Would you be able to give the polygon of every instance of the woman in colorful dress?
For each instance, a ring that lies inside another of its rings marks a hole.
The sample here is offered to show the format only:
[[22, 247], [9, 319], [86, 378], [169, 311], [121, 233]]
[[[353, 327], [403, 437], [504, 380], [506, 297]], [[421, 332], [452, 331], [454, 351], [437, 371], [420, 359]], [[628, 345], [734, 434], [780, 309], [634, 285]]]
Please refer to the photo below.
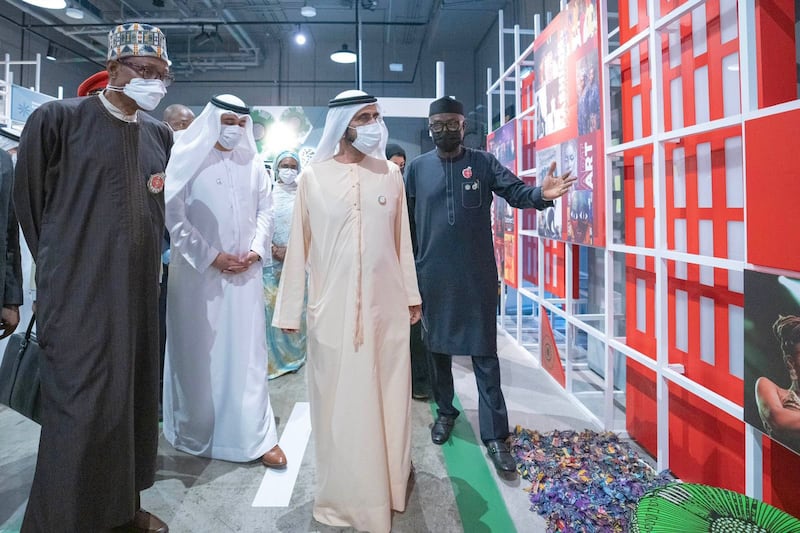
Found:
[[263, 276], [266, 306], [267, 330], [267, 338], [269, 358], [268, 377], [272, 379], [290, 372], [294, 372], [304, 364], [306, 357], [306, 325], [304, 316], [299, 334], [285, 334], [279, 329], [270, 326], [272, 320], [280, 277], [289, 236], [297, 188], [297, 180], [300, 170], [300, 159], [295, 152], [285, 151], [276, 156], [274, 168], [275, 182], [273, 189], [273, 211], [274, 229], [270, 256], [264, 259]]

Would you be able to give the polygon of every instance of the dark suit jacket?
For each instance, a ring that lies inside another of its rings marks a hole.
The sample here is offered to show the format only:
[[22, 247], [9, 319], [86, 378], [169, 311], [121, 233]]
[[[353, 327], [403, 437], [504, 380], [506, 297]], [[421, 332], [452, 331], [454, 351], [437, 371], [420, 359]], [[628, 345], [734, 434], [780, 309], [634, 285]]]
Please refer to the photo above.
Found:
[[0, 302], [3, 306], [14, 305], [22, 305], [23, 300], [22, 277], [19, 238], [19, 228], [12, 200], [12, 192], [14, 172], [11, 156], [5, 151], [0, 149], [0, 228], [5, 228], [5, 231], [0, 231], [0, 257], [4, 261], [0, 266], [0, 289], [2, 293], [0, 297]]

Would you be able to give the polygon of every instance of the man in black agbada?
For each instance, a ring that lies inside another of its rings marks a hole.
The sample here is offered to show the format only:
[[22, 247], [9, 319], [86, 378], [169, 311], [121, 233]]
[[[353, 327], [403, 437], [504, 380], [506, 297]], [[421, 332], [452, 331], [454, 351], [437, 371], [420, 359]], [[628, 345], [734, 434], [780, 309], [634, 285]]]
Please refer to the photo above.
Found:
[[164, 224], [164, 174], [173, 138], [167, 125], [138, 110], [153, 110], [164, 95], [170, 79], [164, 35], [158, 28], [145, 24], [130, 23], [118, 26], [109, 33], [108, 87], [98, 95], [48, 102], [32, 113], [25, 126], [19, 147], [14, 196], [17, 214], [36, 265], [37, 307], [37, 334], [43, 353], [41, 361], [42, 427], [36, 469], [21, 532], [82, 532], [129, 531], [168, 531], [166, 524], [139, 507], [139, 492], [154, 484], [158, 441], [159, 353], [158, 304], [161, 241]]
[[462, 143], [465, 129], [463, 105], [453, 98], [445, 97], [432, 102], [429, 111], [429, 127], [436, 149], [416, 158], [407, 165], [405, 175], [411, 230], [417, 245], [415, 256], [420, 290], [423, 301], [423, 332], [435, 367], [434, 396], [438, 406], [438, 416], [431, 430], [432, 442], [440, 445], [447, 441], [459, 412], [453, 405], [454, 392], [451, 359], [453, 355], [471, 355], [479, 394], [479, 420], [481, 437], [497, 470], [503, 472], [514, 472], [516, 467], [506, 442], [509, 432], [507, 409], [500, 385], [500, 374], [496, 343], [496, 310], [498, 274], [494, 258], [490, 211], [493, 192], [502, 197], [513, 207], [544, 209], [570, 189], [576, 178], [566, 175], [556, 178], [553, 165], [539, 187], [527, 186], [489, 153], [464, 147]]
[[23, 302], [21, 263], [19, 240], [19, 228], [12, 201], [12, 189], [14, 173], [12, 158], [5, 150], [0, 149], [0, 228], [5, 228], [5, 231], [0, 231], [0, 257], [4, 258], [0, 270], [0, 304], [2, 308], [0, 312], [0, 340], [12, 334], [18, 326], [20, 318], [19, 307]]

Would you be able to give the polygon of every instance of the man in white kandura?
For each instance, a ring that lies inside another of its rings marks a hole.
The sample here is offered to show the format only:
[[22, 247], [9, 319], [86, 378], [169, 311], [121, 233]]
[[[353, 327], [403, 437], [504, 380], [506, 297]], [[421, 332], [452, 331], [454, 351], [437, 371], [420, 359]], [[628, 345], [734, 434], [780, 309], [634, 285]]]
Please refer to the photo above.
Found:
[[375, 98], [360, 91], [346, 91], [330, 101], [325, 127], [314, 158], [301, 174], [273, 322], [273, 326], [297, 331], [301, 322], [308, 264], [307, 347], [307, 375], [316, 458], [316, 491], [313, 515], [316, 520], [333, 526], [349, 526], [373, 533], [389, 533], [393, 510], [404, 511], [410, 472], [410, 370], [409, 323], [418, 322], [421, 312], [402, 175], [396, 164], [387, 161], [384, 152], [388, 134]]
[[163, 426], [165, 437], [175, 448], [194, 455], [239, 462], [261, 459], [266, 467], [285, 468], [286, 457], [278, 446], [275, 422], [268, 394], [264, 301], [260, 260], [269, 252], [272, 224], [270, 179], [257, 155], [249, 109], [234, 95], [216, 95], [176, 142], [166, 171], [166, 224], [171, 236], [171, 257], [167, 312], [167, 347], [164, 373]]

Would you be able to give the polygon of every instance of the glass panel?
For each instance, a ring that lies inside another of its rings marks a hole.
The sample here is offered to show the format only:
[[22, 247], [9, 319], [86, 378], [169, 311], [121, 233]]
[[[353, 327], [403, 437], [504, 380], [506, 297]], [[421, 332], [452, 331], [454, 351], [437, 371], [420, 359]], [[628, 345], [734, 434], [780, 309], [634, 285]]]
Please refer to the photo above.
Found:
[[578, 262], [579, 277], [578, 282], [578, 298], [574, 301], [573, 314], [589, 325], [601, 331], [605, 329], [604, 318], [605, 314], [604, 291], [604, 249], [582, 246], [574, 246], [573, 260]]
[[741, 261], [744, 261], [745, 235], [745, 224], [741, 221], [729, 221], [727, 224], [727, 240], [728, 258]]
[[726, 43], [738, 37], [738, 25], [737, 0], [720, 0], [720, 35], [722, 44]]
[[728, 287], [730, 291], [739, 293], [743, 293], [744, 289], [744, 272], [740, 271], [728, 271]]
[[701, 347], [700, 356], [702, 360], [712, 365], [715, 363], [715, 303], [713, 299], [702, 296], [700, 298], [700, 325]]
[[684, 148], [680, 147], [674, 149], [673, 154], [672, 169], [673, 167], [674, 207], [677, 208], [686, 208], [686, 182], [685, 161]]
[[729, 332], [729, 340], [728, 344], [729, 348], [729, 372], [734, 376], [743, 379], [744, 361], [743, 363], [744, 353], [744, 347], [743, 343], [744, 333], [744, 321], [743, 308], [735, 305], [728, 305]]
[[676, 348], [684, 352], [688, 352], [688, 293], [683, 290], [675, 290], [675, 312], [673, 318], [675, 325], [675, 344]]
[[621, 138], [623, 143], [649, 136], [651, 132], [651, 118], [650, 97], [651, 85], [649, 67], [648, 41], [644, 41], [636, 45], [629, 51], [621, 55], [618, 62], [619, 74], [621, 121], [624, 126]]
[[626, 356], [620, 352], [612, 349], [612, 359], [614, 367], [613, 392], [613, 413], [612, 418], [613, 422], [612, 431], [624, 431], [626, 426], [626, 362]]
[[739, 75], [739, 58], [738, 53], [732, 53], [722, 58], [723, 96], [723, 113], [725, 117], [733, 116], [739, 114], [741, 110], [740, 98]]
[[706, 39], [706, 12], [705, 5], [701, 4], [691, 12], [692, 40], [693, 55], [697, 57], [704, 54], [708, 51]]
[[608, 176], [610, 176], [612, 189], [612, 210], [611, 214], [612, 220], [612, 238], [614, 243], [621, 244], [625, 242], [625, 225], [624, 216], [625, 198], [623, 186], [624, 168], [624, 161], [622, 155], [614, 155], [609, 160]]
[[646, 302], [646, 284], [644, 279], [636, 279], [636, 329], [642, 332], [646, 332], [646, 313], [647, 309]]
[[711, 144], [706, 142], [697, 145], [696, 157], [697, 165], [697, 181], [698, 207], [703, 208], [709, 208], [713, 206], [712, 182], [712, 171]]
[[613, 298], [614, 318], [613, 316], [614, 330], [612, 333], [614, 337], [624, 337], [626, 330], [626, 289], [625, 285], [626, 281], [626, 273], [625, 254], [621, 253], [613, 253], [614, 272], [613, 289]]
[[621, 70], [619, 64], [609, 65], [610, 104], [609, 102], [610, 114], [609, 120], [610, 128], [610, 144], [615, 145], [620, 143], [622, 139], [622, 129], [621, 110], [622, 104], [621, 77]]
[[570, 326], [570, 336], [571, 340], [570, 351], [572, 392], [590, 412], [600, 420], [609, 422], [611, 429], [617, 431], [625, 430], [625, 417], [626, 361], [624, 355], [614, 350], [611, 351], [611, 362], [613, 374], [610, 378], [610, 390], [606, 390], [607, 385], [606, 380], [608, 364], [605, 346], [601, 341], [574, 326]]
[[701, 124], [709, 121], [710, 114], [708, 66], [703, 66], [698, 68], [694, 72], [694, 90], [695, 124]]
[[727, 208], [744, 208], [743, 158], [742, 145], [742, 140], [740, 136], [726, 138], [724, 143], [725, 159], [726, 202]]
[[670, 81], [670, 98], [671, 104], [670, 115], [672, 119], [672, 129], [678, 129], [682, 128], [684, 124], [683, 113], [683, 91], [682, 78], [679, 76]]
[[[714, 256], [714, 244], [713, 221], [709, 220], [699, 220], [699, 252], [701, 255]], [[700, 282], [705, 285], [714, 286], [714, 271], [713, 267], [707, 266], [700, 266]]]

